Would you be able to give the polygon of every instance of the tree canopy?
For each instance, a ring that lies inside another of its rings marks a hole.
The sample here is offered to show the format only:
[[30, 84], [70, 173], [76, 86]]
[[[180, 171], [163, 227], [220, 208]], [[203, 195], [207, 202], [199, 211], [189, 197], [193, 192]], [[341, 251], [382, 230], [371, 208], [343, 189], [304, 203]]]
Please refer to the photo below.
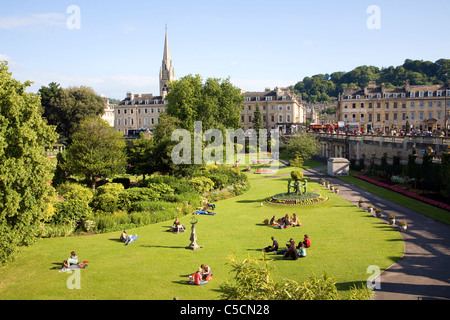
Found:
[[72, 136], [72, 142], [67, 150], [66, 161], [63, 165], [63, 169], [69, 173], [84, 176], [90, 183], [93, 190], [95, 190], [95, 183], [97, 179], [102, 177], [106, 178], [117, 174], [121, 174], [125, 173], [127, 164], [126, 149], [126, 142], [122, 138], [123, 134], [110, 127], [106, 121], [98, 117], [83, 119], [80, 124]]
[[341, 71], [330, 74], [320, 74], [310, 77], [306, 77], [293, 86], [294, 92], [302, 94], [303, 100], [311, 103], [322, 102], [330, 102], [332, 97], [336, 97], [347, 87], [355, 87], [362, 88], [368, 85], [369, 81], [375, 81], [380, 84], [383, 83], [388, 87], [401, 87], [405, 84], [406, 80], [410, 80], [411, 85], [441, 84], [445, 82], [450, 74], [450, 59], [440, 59], [433, 63], [429, 61], [406, 59], [403, 65], [397, 67], [391, 66], [383, 68], [379, 68], [374, 66], [360, 66], [348, 72]]
[[41, 96], [42, 106], [44, 110], [44, 117], [47, 118], [48, 123], [56, 126], [56, 130], [60, 135], [60, 140], [63, 142], [70, 141], [70, 137], [75, 131], [81, 120], [88, 117], [101, 115], [104, 111], [105, 107], [105, 103], [103, 98], [96, 94], [92, 88], [82, 86], [78, 87], [61, 88], [59, 84], [53, 82], [47, 87], [41, 87], [38, 92]]
[[17, 247], [33, 243], [40, 234], [42, 225], [46, 217], [49, 200], [54, 194], [54, 190], [48, 183], [51, 179], [52, 167], [50, 161], [46, 156], [45, 147], [56, 142], [57, 136], [54, 126], [49, 126], [42, 118], [42, 111], [39, 96], [25, 92], [26, 88], [30, 86], [30, 82], [22, 83], [12, 78], [5, 62], [0, 62], [0, 235], [0, 264], [4, 263], [11, 259]]

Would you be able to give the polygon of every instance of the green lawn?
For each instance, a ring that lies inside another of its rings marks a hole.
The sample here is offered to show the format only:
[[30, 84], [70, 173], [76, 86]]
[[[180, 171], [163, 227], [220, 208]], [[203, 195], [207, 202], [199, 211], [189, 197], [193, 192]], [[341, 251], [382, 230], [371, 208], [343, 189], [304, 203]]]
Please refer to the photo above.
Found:
[[[298, 242], [303, 239], [303, 234], [308, 234], [312, 240], [312, 247], [307, 250], [307, 257], [296, 261], [286, 260], [272, 254], [267, 255], [275, 269], [272, 275], [275, 281], [285, 278], [301, 281], [309, 279], [314, 274], [320, 276], [323, 272], [336, 278], [340, 290], [343, 296], [354, 282], [365, 282], [373, 273], [367, 273], [368, 266], [377, 265], [382, 270], [391, 265], [403, 255], [404, 245], [401, 235], [397, 230], [313, 182], [308, 183], [310, 190], [318, 190], [329, 197], [329, 201], [313, 206], [287, 206], [261, 204], [265, 198], [284, 191], [289, 177], [268, 179], [250, 172], [251, 189], [239, 197], [218, 202], [215, 216], [197, 216], [199, 221], [197, 227], [198, 243], [202, 248], [197, 251], [187, 250], [190, 234], [189, 215], [180, 219], [188, 227], [188, 231], [177, 235], [165, 231], [173, 221], [153, 225], [128, 231], [139, 235], [138, 241], [126, 247], [117, 240], [121, 232], [98, 235], [48, 239], [42, 239], [32, 246], [22, 249], [15, 261], [0, 270], [0, 299], [135, 299], [170, 300], [176, 296], [180, 299], [207, 300], [220, 299], [219, 285], [233, 277], [226, 262], [229, 255], [234, 252], [242, 259], [248, 256], [262, 257], [261, 249], [271, 243], [270, 237], [275, 236], [281, 246], [292, 237]], [[67, 258], [72, 250], [76, 251], [80, 260], [90, 260], [88, 268], [81, 271], [81, 289], [68, 289], [66, 284], [71, 274], [58, 272], [54, 268]], [[304, 226], [282, 230], [263, 225], [264, 218], [279, 217], [296, 212]], [[195, 271], [201, 264], [208, 264], [213, 270], [213, 281], [201, 287], [186, 284], [187, 276]], [[293, 168], [282, 168], [278, 174], [289, 173]]]

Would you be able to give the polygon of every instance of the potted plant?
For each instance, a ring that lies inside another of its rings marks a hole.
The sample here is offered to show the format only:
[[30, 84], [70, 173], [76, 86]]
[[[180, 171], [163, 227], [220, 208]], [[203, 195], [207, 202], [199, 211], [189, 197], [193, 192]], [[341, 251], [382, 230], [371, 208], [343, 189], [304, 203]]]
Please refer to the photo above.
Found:
[[337, 186], [334, 190], [336, 194], [339, 194], [339, 189]]
[[363, 206], [363, 200], [361, 197], [360, 200], [358, 201], [358, 205], [361, 209]]
[[368, 209], [367, 209], [369, 213], [373, 213], [373, 209], [374, 209], [373, 205], [369, 204], [368, 207]]
[[330, 186], [330, 189], [333, 193], [334, 191], [334, 186], [332, 183]]
[[375, 213], [376, 211], [376, 217], [380, 218], [382, 213], [382, 210], [380, 209], [376, 209]]
[[406, 231], [407, 229], [407, 224], [405, 220], [402, 220], [400, 223], [400, 230], [402, 231]]
[[391, 225], [395, 225], [396, 218], [395, 215], [390, 214], [389, 216], [389, 220]]

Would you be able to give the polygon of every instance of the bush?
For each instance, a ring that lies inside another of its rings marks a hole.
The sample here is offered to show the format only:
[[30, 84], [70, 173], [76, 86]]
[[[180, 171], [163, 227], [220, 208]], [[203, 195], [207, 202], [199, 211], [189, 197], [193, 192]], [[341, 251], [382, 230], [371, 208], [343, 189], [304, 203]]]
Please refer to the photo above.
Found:
[[60, 184], [56, 189], [58, 194], [66, 199], [69, 199], [80, 200], [87, 203], [91, 201], [93, 197], [93, 193], [91, 189], [79, 184], [71, 182], [67, 182]]
[[51, 222], [58, 224], [75, 223], [73, 224], [77, 225], [83, 221], [84, 217], [91, 215], [92, 211], [88, 204], [85, 201], [77, 199], [65, 199], [67, 200], [56, 202], [55, 207], [56, 211], [52, 218]]
[[113, 213], [123, 206], [123, 203], [119, 200], [123, 199], [123, 194], [125, 191], [123, 184], [113, 183], [108, 183], [98, 188], [96, 193], [91, 202], [90, 205], [94, 210], [106, 213]]
[[119, 183], [123, 185], [125, 189], [128, 189], [129, 188], [131, 183], [129, 178], [115, 178], [111, 181], [114, 183]]
[[214, 189], [214, 181], [209, 178], [205, 177], [195, 177], [190, 180], [191, 185], [194, 189], [201, 194], [204, 194]]

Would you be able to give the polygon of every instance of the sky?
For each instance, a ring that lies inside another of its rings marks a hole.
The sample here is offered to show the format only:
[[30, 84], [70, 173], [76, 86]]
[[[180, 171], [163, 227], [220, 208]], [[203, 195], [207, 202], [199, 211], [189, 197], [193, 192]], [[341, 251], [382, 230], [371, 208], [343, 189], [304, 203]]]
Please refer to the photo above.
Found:
[[162, 63], [165, 32], [167, 26], [171, 56], [177, 79], [190, 74], [199, 74], [203, 79], [212, 78], [229, 79], [234, 85], [246, 91], [262, 91], [266, 88], [293, 86], [304, 77], [341, 71], [347, 72], [361, 65], [371, 65], [379, 68], [402, 65], [406, 59], [434, 61], [443, 58], [450, 58], [450, 41], [447, 36], [450, 1], [446, 0], [390, 0], [319, 0], [313, 1], [297, 0], [273, 1], [260, 0], [220, 1], [208, 0], [149, 0], [107, 1], [103, 0], [77, 1], [0, 0], [0, 60], [7, 60], [12, 77], [22, 82], [28, 80], [34, 82], [28, 91], [35, 92], [52, 82], [60, 83], [61, 87], [80, 86], [92, 87], [97, 94], [114, 99], [124, 99], [127, 92], [159, 94], [159, 71]]

